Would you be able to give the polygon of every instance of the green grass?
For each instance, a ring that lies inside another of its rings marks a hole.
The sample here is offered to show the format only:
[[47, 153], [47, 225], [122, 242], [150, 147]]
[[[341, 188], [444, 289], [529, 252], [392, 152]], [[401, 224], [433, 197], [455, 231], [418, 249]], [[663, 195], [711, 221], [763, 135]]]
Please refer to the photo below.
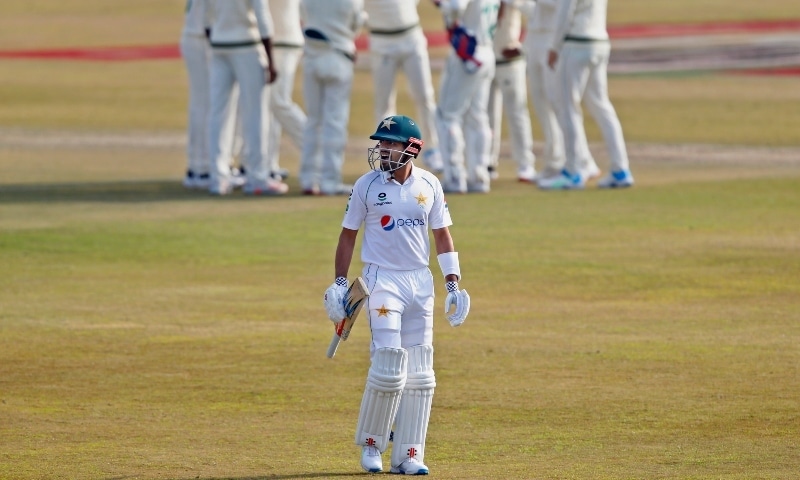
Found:
[[[42, 142], [3, 142], [0, 158], [0, 479], [216, 479], [362, 478], [352, 437], [368, 363], [368, 330], [360, 322], [333, 362], [323, 356], [331, 334], [320, 296], [330, 282], [344, 198], [301, 198], [295, 176], [287, 199], [216, 198], [186, 191], [178, 184], [185, 162], [181, 146], [49, 144], [55, 134], [180, 134], [185, 126], [185, 75], [180, 61], [118, 63], [1, 61], [0, 128], [38, 131]], [[776, 162], [753, 155], [750, 159], [631, 158], [638, 186], [625, 191], [541, 192], [515, 182], [508, 158], [489, 196], [449, 196], [454, 236], [473, 307], [465, 326], [452, 330], [441, 314], [441, 294], [436, 308], [436, 389], [426, 459], [436, 479], [795, 479], [799, 470], [800, 326], [800, 178], [796, 161]], [[610, 89], [630, 145], [654, 142], [796, 147], [800, 145], [797, 80], [724, 75], [612, 76]], [[4, 49], [170, 43], [177, 41], [182, 2], [148, 0], [111, 6], [106, 0], [3, 2], [0, 6], [0, 42]], [[611, 23], [800, 18], [796, 2], [638, 2], [624, 0], [610, 2]], [[361, 139], [371, 130], [371, 88], [367, 73], [360, 72], [355, 92], [345, 175], [350, 180], [367, 168]], [[282, 163], [296, 173], [298, 152], [287, 144]], [[589, 121], [590, 138], [600, 138]]]

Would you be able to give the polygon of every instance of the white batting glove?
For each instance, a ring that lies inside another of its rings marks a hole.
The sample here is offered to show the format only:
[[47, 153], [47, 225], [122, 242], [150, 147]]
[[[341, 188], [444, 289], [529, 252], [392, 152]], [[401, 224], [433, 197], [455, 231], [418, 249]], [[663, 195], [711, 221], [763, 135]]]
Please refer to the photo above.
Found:
[[[451, 326], [456, 327], [461, 325], [465, 321], [470, 309], [470, 298], [466, 290], [459, 290], [457, 281], [448, 281], [446, 284], [448, 294], [445, 300], [445, 314]], [[453, 313], [449, 314], [451, 307], [454, 307]]]
[[334, 324], [338, 324], [346, 315], [344, 308], [344, 300], [347, 293], [348, 283], [347, 279], [344, 277], [337, 277], [336, 281], [327, 289], [324, 295], [324, 305], [330, 319]]

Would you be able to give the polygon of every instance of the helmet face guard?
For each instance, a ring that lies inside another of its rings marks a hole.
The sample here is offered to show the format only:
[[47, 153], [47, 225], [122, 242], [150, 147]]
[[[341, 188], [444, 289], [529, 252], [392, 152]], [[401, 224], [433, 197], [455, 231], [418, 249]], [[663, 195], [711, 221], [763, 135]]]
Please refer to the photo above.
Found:
[[400, 115], [396, 115], [385, 118], [378, 125], [376, 131], [370, 138], [374, 140], [404, 143], [406, 147], [402, 150], [381, 148], [380, 143], [374, 147], [368, 149], [368, 161], [371, 169], [375, 171], [391, 172], [399, 169], [406, 165], [411, 159], [418, 156], [424, 143], [421, 139], [421, 133], [419, 128], [413, 120], [406, 116]]

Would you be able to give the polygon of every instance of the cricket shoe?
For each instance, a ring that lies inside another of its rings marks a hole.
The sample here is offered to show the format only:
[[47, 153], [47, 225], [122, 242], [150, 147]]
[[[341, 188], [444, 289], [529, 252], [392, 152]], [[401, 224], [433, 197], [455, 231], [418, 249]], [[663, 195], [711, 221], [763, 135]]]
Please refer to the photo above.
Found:
[[325, 196], [346, 195], [350, 195], [354, 186], [350, 184], [339, 184], [332, 187], [320, 187], [320, 194]]
[[414, 458], [408, 458], [399, 465], [391, 467], [390, 473], [396, 474], [413, 475], [429, 475], [429, 468]]
[[375, 446], [362, 446], [361, 465], [364, 470], [370, 473], [378, 473], [382, 472], [382, 462], [381, 453]]
[[246, 182], [246, 173], [244, 167], [231, 167], [230, 172], [230, 180], [234, 188], [239, 188], [243, 186]]
[[595, 162], [591, 162], [591, 164], [581, 170], [581, 177], [587, 181], [599, 177], [602, 172]]
[[226, 180], [220, 180], [210, 184], [208, 189], [210, 194], [214, 196], [221, 196], [230, 195], [234, 189], [234, 185], [230, 182]]
[[618, 171], [614, 171], [609, 174], [597, 182], [597, 186], [600, 188], [624, 188], [631, 187], [634, 183], [634, 179], [629, 170], [620, 170]]
[[210, 176], [208, 173], [200, 174], [195, 174], [192, 170], [188, 170], [183, 180], [183, 186], [188, 189], [208, 189], [210, 186]]
[[530, 183], [532, 184], [536, 182], [537, 175], [535, 170], [533, 166], [528, 166], [518, 170], [517, 175], [518, 181], [522, 183]]
[[496, 166], [494, 165], [490, 165], [487, 167], [489, 174], [489, 176], [491, 180], [497, 180], [499, 177], [499, 173]]
[[261, 181], [249, 181], [243, 185], [243, 190], [246, 195], [259, 196], [265, 196], [282, 195], [288, 192], [289, 188], [286, 183], [269, 179]]
[[543, 178], [538, 181], [538, 188], [545, 190], [556, 190], [583, 189], [585, 186], [585, 182], [580, 174], [570, 174], [569, 170], [563, 169], [560, 175], [547, 178]]
[[444, 169], [443, 161], [439, 150], [435, 148], [427, 149], [423, 154], [423, 162], [426, 166], [428, 168], [435, 173], [438, 174], [442, 173]]
[[274, 170], [270, 173], [270, 177], [276, 180], [282, 181], [286, 180], [289, 176], [290, 174], [288, 170], [288, 169], [283, 168], [279, 168], [275, 170]]

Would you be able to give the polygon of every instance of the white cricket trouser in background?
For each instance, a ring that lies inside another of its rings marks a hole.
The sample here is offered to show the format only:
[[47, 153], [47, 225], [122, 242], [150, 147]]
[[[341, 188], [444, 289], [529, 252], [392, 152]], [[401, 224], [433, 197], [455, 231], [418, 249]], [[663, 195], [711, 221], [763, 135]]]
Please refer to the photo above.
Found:
[[621, 126], [614, 108], [609, 99], [607, 85], [607, 69], [610, 53], [610, 43], [606, 41], [566, 41], [561, 51], [556, 69], [557, 80], [560, 84], [559, 93], [563, 111], [558, 112], [559, 120], [564, 134], [566, 161], [565, 167], [572, 174], [578, 173], [582, 170], [581, 163], [586, 160], [581, 158], [583, 146], [587, 144], [581, 101], [597, 123], [603, 137], [609, 155], [611, 171], [629, 170], [629, 163]]
[[269, 103], [268, 97], [269, 89], [266, 83], [266, 55], [258, 45], [240, 47], [222, 48], [212, 48], [210, 89], [209, 148], [211, 163], [211, 180], [213, 185], [229, 181], [232, 152], [231, 142], [224, 140], [232, 137], [224, 130], [233, 129], [233, 122], [228, 121], [229, 113], [235, 100], [233, 94], [235, 84], [239, 86], [239, 105], [244, 147], [242, 164], [246, 167], [247, 181], [252, 182], [265, 182], [267, 177], [266, 158], [266, 132], [268, 127], [269, 117], [264, 109]]
[[527, 34], [524, 40], [524, 47], [527, 58], [527, 75], [529, 92], [536, 116], [543, 134], [543, 161], [539, 168], [554, 173], [559, 172], [563, 169], [565, 161], [563, 134], [559, 125], [554, 103], [558, 100], [556, 96], [555, 74], [547, 64], [549, 33], [547, 34]]
[[435, 112], [436, 106], [428, 50], [427, 40], [421, 28], [418, 26], [400, 34], [370, 34], [369, 39], [371, 68], [374, 87], [374, 116], [376, 124], [388, 116], [398, 114], [396, 103], [396, 77], [401, 68], [407, 80], [408, 91], [415, 104], [417, 114], [416, 119], [423, 136], [425, 150], [438, 148], [439, 140], [435, 125]]
[[505, 113], [509, 129], [509, 135], [511, 142], [511, 155], [517, 166], [517, 172], [521, 178], [534, 172], [535, 157], [533, 151], [533, 142], [527, 96], [526, 73], [526, 65], [525, 58], [521, 56], [511, 60], [498, 61], [491, 86], [489, 100], [489, 119], [492, 132], [491, 157], [491, 165], [497, 165], [500, 153], [503, 115]]
[[267, 168], [272, 172], [277, 172], [280, 168], [280, 143], [281, 135], [284, 129], [298, 150], [302, 150], [304, 142], [303, 134], [306, 120], [306, 115], [299, 105], [295, 103], [292, 96], [296, 72], [302, 53], [302, 47], [279, 46], [273, 45], [273, 57], [278, 75], [276, 81], [270, 85], [270, 100], [271, 118], [269, 124], [269, 130], [267, 150]]
[[490, 164], [491, 133], [488, 116], [488, 105], [490, 85], [495, 72], [494, 55], [490, 46], [478, 46], [474, 55], [482, 61], [482, 66], [474, 73], [468, 73], [461, 59], [451, 50], [446, 60], [439, 91], [439, 101], [437, 106], [436, 121], [444, 170], [443, 186], [446, 192], [487, 192], [491, 189], [488, 168]]
[[210, 60], [210, 47], [206, 36], [188, 35], [182, 35], [180, 42], [180, 50], [187, 72], [189, 87], [188, 124], [187, 135], [187, 169], [197, 174], [208, 174], [210, 170], [210, 160], [208, 154], [208, 138], [207, 133], [210, 96], [209, 90]]
[[328, 48], [320, 50], [306, 50], [303, 59], [303, 94], [307, 117], [305, 128], [299, 178], [302, 190], [310, 190], [318, 187], [323, 193], [334, 192], [342, 182], [341, 172], [344, 160], [344, 150], [346, 145], [354, 64], [342, 52]]
[[433, 337], [433, 323], [434, 291], [433, 276], [428, 268], [404, 271], [392, 270], [378, 267], [372, 264], [366, 264], [361, 273], [371, 293], [366, 307], [372, 338], [370, 350], [372, 355], [379, 348], [406, 348], [419, 345], [432, 345]]

